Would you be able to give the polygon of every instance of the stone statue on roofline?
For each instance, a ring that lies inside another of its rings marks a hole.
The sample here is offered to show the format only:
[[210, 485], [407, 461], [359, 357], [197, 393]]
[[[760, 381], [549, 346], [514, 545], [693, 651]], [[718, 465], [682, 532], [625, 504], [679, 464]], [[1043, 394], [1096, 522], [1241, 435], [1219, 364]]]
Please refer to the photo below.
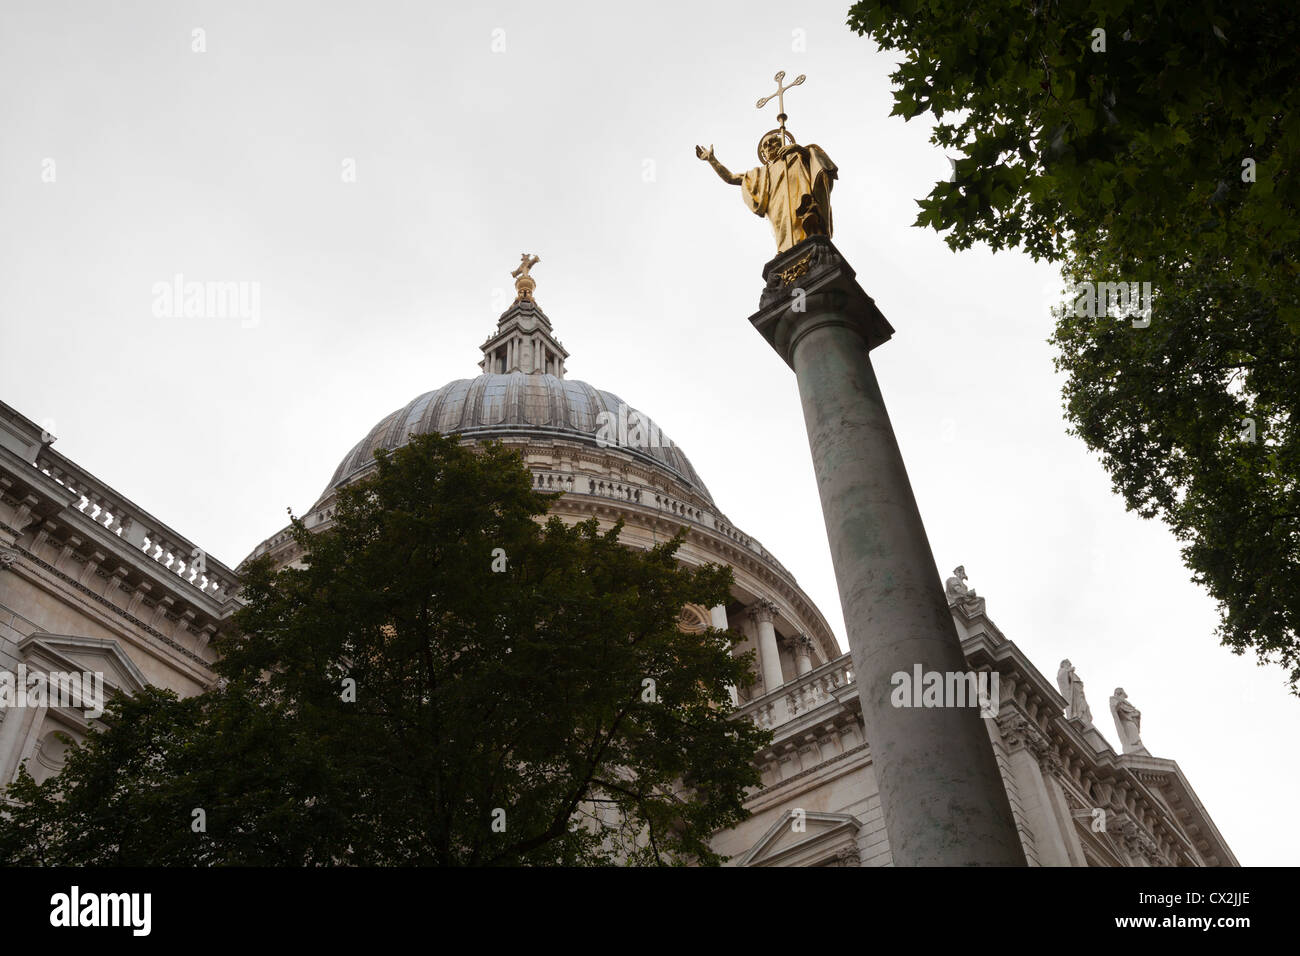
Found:
[[1092, 717], [1084, 695], [1084, 687], [1082, 679], [1078, 676], [1074, 666], [1069, 660], [1065, 659], [1061, 663], [1057, 675], [1057, 682], [1061, 693], [1067, 702], [1066, 717], [1080, 719], [1087, 725], [1092, 725]]
[[968, 577], [963, 566], [958, 565], [945, 583], [945, 592], [949, 608], [959, 606], [969, 614], [984, 614], [985, 604], [984, 599], [978, 596], [975, 590], [966, 584]]
[[976, 592], [966, 584], [968, 577], [963, 566], [959, 565], [953, 571], [952, 575], [946, 581], [945, 589], [949, 605], [973, 601], [977, 596]]
[[1110, 701], [1110, 707], [1124, 754], [1135, 754], [1150, 755], [1140, 739], [1140, 729], [1141, 713], [1128, 699], [1127, 695], [1122, 687], [1117, 687]]

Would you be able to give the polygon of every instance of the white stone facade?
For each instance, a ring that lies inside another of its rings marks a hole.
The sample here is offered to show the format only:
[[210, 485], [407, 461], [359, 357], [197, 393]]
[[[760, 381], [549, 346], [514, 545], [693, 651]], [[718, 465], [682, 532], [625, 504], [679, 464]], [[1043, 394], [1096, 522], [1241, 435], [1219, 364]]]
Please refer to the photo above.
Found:
[[[151, 683], [187, 695], [201, 691], [213, 682], [211, 639], [236, 607], [236, 573], [56, 451], [42, 429], [7, 405], [0, 403], [0, 669], [103, 673], [107, 693], [131, 692]], [[65, 747], [55, 736], [59, 731], [79, 740], [87, 727], [84, 707], [0, 707], [0, 782], [12, 782], [22, 761], [38, 780], [58, 770]]]
[[[971, 670], [999, 673], [999, 711], [986, 722], [1026, 856], [1030, 866], [1235, 866], [1239, 864], [1174, 760], [1116, 753], [1093, 727], [1065, 717], [1066, 702], [1048, 680], [988, 618], [980, 606], [952, 608]], [[739, 708], [738, 715], [775, 730], [773, 744], [757, 757], [764, 783], [748, 802], [754, 815], [740, 826], [716, 836], [715, 848], [732, 858], [732, 865], [891, 865], [890, 855], [848, 654], [844, 655]]]

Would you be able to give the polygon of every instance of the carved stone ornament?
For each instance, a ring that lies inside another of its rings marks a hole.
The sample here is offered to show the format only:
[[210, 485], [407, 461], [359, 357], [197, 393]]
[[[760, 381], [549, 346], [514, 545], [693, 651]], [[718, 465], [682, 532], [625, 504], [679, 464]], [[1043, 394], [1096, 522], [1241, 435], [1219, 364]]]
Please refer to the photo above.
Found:
[[1016, 713], [1000, 719], [998, 722], [1008, 748], [1013, 750], [1025, 747], [1036, 752], [1047, 746], [1047, 741], [1041, 730], [1036, 725], [1021, 714]]
[[1035, 754], [1038, 758], [1040, 767], [1044, 773], [1056, 776], [1061, 776], [1064, 772], [1064, 766], [1058, 754], [1054, 750], [1047, 749], [1040, 753], [1036, 752]]

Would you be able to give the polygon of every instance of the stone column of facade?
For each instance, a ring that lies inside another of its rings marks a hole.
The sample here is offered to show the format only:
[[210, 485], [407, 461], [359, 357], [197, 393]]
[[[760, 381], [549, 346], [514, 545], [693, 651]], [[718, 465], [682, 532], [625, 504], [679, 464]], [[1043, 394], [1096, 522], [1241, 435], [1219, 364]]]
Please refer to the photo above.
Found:
[[787, 640], [795, 661], [797, 677], [809, 673], [813, 669], [812, 656], [812, 641], [807, 635], [797, 634]]
[[43, 706], [20, 708], [11, 708], [6, 711], [4, 723], [0, 725], [0, 786], [7, 785], [16, 777], [19, 766], [33, 751], [47, 708]]
[[[720, 604], [710, 609], [711, 626], [716, 629], [720, 630], [724, 630], [728, 628], [728, 619], [725, 605]], [[728, 691], [733, 706], [739, 706], [739, 700], [737, 688], [733, 685], [728, 685]]]
[[0, 711], [0, 788], [12, 782], [16, 767], [16, 762], [13, 758], [18, 752], [21, 735], [24, 711], [11, 707]]
[[968, 669], [868, 351], [890, 338], [894, 330], [854, 279], [855, 273], [827, 237], [815, 236], [780, 254], [764, 268], [765, 289], [751, 322], [796, 374], [812, 454], [892, 858], [896, 865], [1025, 865], [1025, 857], [979, 707], [893, 707], [894, 673], [910, 674], [918, 664], [924, 672], [963, 673]]
[[773, 619], [779, 610], [775, 604], [761, 598], [748, 609], [758, 627], [760, 668], [764, 684], [764, 694], [770, 694], [779, 689], [784, 683]]
[[[42, 706], [29, 708], [32, 712], [30, 721], [27, 725], [25, 739], [21, 747], [19, 755], [19, 763], [27, 761], [34, 756], [36, 748], [39, 744], [45, 722], [45, 718], [49, 710], [48, 706]], [[18, 766], [14, 766], [15, 774]]]

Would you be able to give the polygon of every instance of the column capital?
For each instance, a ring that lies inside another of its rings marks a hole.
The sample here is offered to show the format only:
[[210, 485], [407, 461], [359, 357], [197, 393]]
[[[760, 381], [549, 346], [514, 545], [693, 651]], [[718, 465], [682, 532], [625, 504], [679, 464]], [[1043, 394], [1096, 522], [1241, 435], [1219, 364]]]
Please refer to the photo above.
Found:
[[813, 642], [806, 634], [798, 633], [791, 636], [782, 638], [782, 642], [797, 656], [807, 656], [811, 655], [813, 648]]
[[[749, 318], [754, 327], [792, 369], [794, 349], [798, 341], [811, 330], [829, 324], [848, 327], [859, 335], [868, 351], [888, 340], [895, 331], [856, 280], [854, 271], [827, 236], [812, 236], [767, 263], [762, 273], [766, 284], [760, 298], [760, 309]], [[817, 298], [816, 307], [810, 308], [808, 299]]]
[[779, 607], [772, 601], [760, 598], [746, 608], [748, 612], [758, 623], [772, 623], [779, 612]]

